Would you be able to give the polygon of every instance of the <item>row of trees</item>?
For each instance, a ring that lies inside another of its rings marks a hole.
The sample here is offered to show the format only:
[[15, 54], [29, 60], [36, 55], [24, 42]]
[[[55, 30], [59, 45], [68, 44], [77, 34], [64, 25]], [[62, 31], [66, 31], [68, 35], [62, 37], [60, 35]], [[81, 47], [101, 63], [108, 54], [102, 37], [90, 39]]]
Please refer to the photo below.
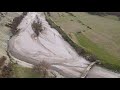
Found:
[[43, 29], [42, 28], [42, 23], [40, 22], [35, 22], [35, 20], [32, 24], [32, 28], [38, 38], [39, 34], [39, 31], [40, 33]]

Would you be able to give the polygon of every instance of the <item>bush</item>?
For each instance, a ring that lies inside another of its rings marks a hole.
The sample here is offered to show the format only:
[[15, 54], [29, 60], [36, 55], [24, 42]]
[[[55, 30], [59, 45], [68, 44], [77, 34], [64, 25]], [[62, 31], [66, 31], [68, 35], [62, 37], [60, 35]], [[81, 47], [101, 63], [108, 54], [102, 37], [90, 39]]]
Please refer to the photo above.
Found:
[[50, 68], [50, 64], [46, 63], [48, 62], [42, 61], [41, 62], [33, 67], [33, 71], [37, 73], [38, 73], [44, 77], [48, 77], [48, 69]]
[[18, 28], [17, 30], [17, 27], [25, 16], [26, 14], [27, 16], [27, 12], [23, 12], [23, 14], [19, 16], [14, 18], [12, 24], [8, 24], [11, 25], [8, 27], [11, 27], [11, 31], [13, 35], [17, 34], [19, 30]]
[[97, 60], [96, 56], [92, 55], [86, 55], [86, 59], [92, 62], [93, 62]]
[[32, 25], [32, 28], [37, 36], [39, 36], [39, 31], [40, 33], [43, 29], [42, 28], [42, 23], [37, 22], [36, 24], [35, 20]]
[[7, 58], [4, 56], [3, 55], [0, 59], [0, 67], [3, 66], [4, 63]]
[[0, 77], [3, 78], [11, 78], [13, 74], [12, 71], [12, 64], [10, 63], [6, 66], [5, 66], [2, 68]]
[[17, 32], [18, 32], [17, 27], [20, 23], [23, 18], [22, 14], [21, 16], [17, 17], [16, 17], [13, 19], [12, 28], [11, 30], [14, 36]]

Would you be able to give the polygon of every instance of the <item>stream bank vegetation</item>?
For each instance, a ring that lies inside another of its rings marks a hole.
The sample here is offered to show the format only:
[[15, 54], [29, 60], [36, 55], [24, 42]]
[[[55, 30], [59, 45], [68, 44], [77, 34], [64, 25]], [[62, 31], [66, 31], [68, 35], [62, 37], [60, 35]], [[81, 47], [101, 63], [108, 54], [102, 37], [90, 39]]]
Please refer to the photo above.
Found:
[[10, 27], [11, 29], [12, 34], [14, 35], [18, 33], [19, 32], [19, 28], [18, 30], [17, 27], [25, 16], [27, 15], [27, 12], [23, 12], [20, 16], [14, 18], [12, 22], [13, 23], [8, 23], [4, 26]]
[[46, 63], [48, 62], [42, 61], [40, 63], [33, 66], [33, 68], [29, 68], [21, 66], [16, 63], [13, 63], [12, 66], [12, 78], [50, 78], [53, 77], [49, 75], [49, 73], [48, 68], [49, 70], [51, 66], [49, 65], [51, 64]]
[[66, 41], [75, 49], [78, 54], [79, 55], [83, 56], [83, 57], [92, 62], [98, 60], [96, 56], [92, 54], [91, 54], [85, 50], [83, 49], [85, 48], [82, 48], [71, 40], [68, 36], [64, 31], [65, 30], [61, 29], [61, 27], [56, 24], [52, 19], [48, 17], [46, 13], [45, 12], [46, 19], [51, 26], [53, 28], [54, 28], [61, 34], [65, 41]]
[[50, 77], [48, 76], [47, 65], [42, 63], [38, 65], [36, 65], [32, 68], [29, 68], [21, 66], [16, 63], [10, 62], [9, 64], [4, 66], [1, 68], [0, 69], [0, 78], [46, 78]]
[[[0, 77], [3, 78], [50, 78], [48, 70], [50, 67], [50, 66], [47, 62], [43, 61], [36, 65], [35, 64], [33, 68], [22, 67], [24, 66], [18, 65], [18, 64], [11, 61], [10, 62], [10, 63], [2, 68], [1, 67], [0, 73]], [[27, 12], [23, 12], [23, 14], [19, 16], [14, 18], [12, 23], [10, 23], [6, 24], [6, 26], [11, 28], [11, 31], [13, 35], [15, 35], [20, 32], [19, 31], [17, 28], [19, 24], [20, 24], [22, 20], [27, 14]], [[37, 36], [38, 38], [40, 31], [41, 33], [43, 29], [42, 27], [42, 23], [39, 21], [34, 21], [31, 25], [32, 28], [35, 34], [35, 36]], [[1, 62], [0, 64], [3, 64], [6, 59], [5, 57], [2, 57], [0, 61]]]
[[42, 23], [40, 22], [35, 22], [35, 20], [32, 24], [32, 28], [38, 38], [39, 34], [40, 31], [41, 33], [43, 29], [42, 28]]
[[6, 65], [5, 66], [5, 62], [7, 58], [4, 56], [3, 55], [0, 59], [0, 78], [11, 78], [13, 74], [12, 71], [12, 63], [10, 62]]
[[48, 69], [50, 69], [50, 64], [44, 61], [41, 61], [41, 62], [33, 67], [33, 72], [37, 73], [41, 75], [41, 77], [46, 78], [50, 77], [49, 76]]
[[[97, 46], [99, 45], [93, 44], [95, 43], [84, 36], [84, 34], [88, 33], [83, 31], [88, 30], [90, 31], [88, 32], [93, 32], [94, 30], [94, 28], [87, 24], [84, 25], [80, 23], [82, 22], [79, 23], [79, 24], [83, 30], [77, 31], [77, 30], [72, 32], [76, 38], [76, 41], [77, 39], [78, 43], [75, 42], [70, 39], [67, 34], [69, 34], [68, 31], [69, 33], [72, 29], [64, 24], [65, 20], [67, 22], [72, 22], [67, 20], [71, 20], [72, 19], [70, 18], [74, 18], [74, 22], [73, 23], [78, 21], [79, 20], [78, 16], [77, 18], [72, 15], [68, 14], [70, 15], [64, 14], [66, 15], [63, 20], [63, 17], [62, 19], [60, 18], [56, 19], [58, 18], [55, 19], [53, 15], [53, 13], [51, 13], [51, 17], [46, 14], [48, 13], [45, 13], [46, 17], [46, 19], [51, 26], [51, 27], [56, 29], [62, 36], [64, 39], [65, 40], [74, 48], [79, 55], [84, 57], [85, 58], [90, 61], [96, 61], [96, 60], [100, 62], [101, 63], [97, 63], [101, 66], [117, 72], [120, 72], [120, 59], [110, 54], [105, 50], [101, 47]], [[87, 29], [85, 25], [90, 26], [89, 28], [88, 26]], [[89, 14], [85, 14], [88, 21], [87, 15]], [[91, 31], [88, 29], [92, 29], [92, 31]], [[84, 15], [83, 20], [85, 17]], [[78, 28], [73, 27], [76, 29]], [[82, 27], [85, 26], [85, 28]], [[70, 29], [70, 31], [67, 30]], [[81, 17], [82, 19], [82, 14]], [[66, 30], [63, 29], [68, 29]], [[55, 17], [57, 17], [56, 15]], [[68, 19], [69, 17], [70, 19]], [[78, 33], [79, 32], [81, 33]]]

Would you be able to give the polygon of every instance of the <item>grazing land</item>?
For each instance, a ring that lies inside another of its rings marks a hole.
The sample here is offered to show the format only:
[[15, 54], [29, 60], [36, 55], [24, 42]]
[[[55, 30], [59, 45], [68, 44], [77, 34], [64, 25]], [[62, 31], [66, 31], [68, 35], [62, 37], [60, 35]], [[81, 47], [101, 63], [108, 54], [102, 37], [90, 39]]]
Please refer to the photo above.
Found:
[[57, 24], [61, 26], [71, 39], [86, 50], [86, 51], [90, 52], [96, 56], [101, 62], [102, 65], [110, 69], [116, 70], [120, 71], [120, 28], [119, 13], [104, 13], [106, 14], [100, 13], [103, 14], [102, 16], [97, 14], [93, 14], [95, 15], [85, 12], [50, 12], [50, 16]]

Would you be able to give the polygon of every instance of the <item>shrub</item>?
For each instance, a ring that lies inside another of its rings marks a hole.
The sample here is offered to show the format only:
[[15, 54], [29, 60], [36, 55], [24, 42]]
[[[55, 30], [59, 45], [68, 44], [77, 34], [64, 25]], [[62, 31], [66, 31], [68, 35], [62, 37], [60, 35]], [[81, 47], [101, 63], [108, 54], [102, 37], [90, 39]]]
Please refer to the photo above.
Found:
[[92, 55], [86, 55], [86, 59], [92, 62], [97, 60], [96, 56]]
[[42, 61], [41, 62], [33, 67], [33, 71], [37, 73], [38, 73], [44, 77], [47, 77], [48, 75], [48, 69], [50, 68], [50, 64], [46, 63], [48, 62]]
[[81, 33], [81, 31], [77, 32], [80, 33]]
[[13, 74], [12, 71], [12, 64], [10, 63], [6, 66], [5, 66], [2, 68], [0, 77], [3, 78], [11, 78]]
[[42, 23], [38, 23], [38, 21], [36, 24], [35, 20], [32, 25], [32, 28], [37, 36], [39, 36], [39, 31], [40, 33], [43, 29], [42, 28]]
[[23, 14], [19, 16], [14, 18], [12, 24], [6, 25], [10, 27], [11, 27], [11, 31], [14, 36], [17, 32], [18, 34], [19, 29], [17, 29], [17, 27], [25, 16], [26, 14], [27, 16], [27, 12], [23, 12]]
[[87, 26], [87, 28], [92, 29], [91, 27]]
[[3, 55], [0, 59], [0, 67], [3, 66], [4, 63], [7, 58], [4, 56]]

